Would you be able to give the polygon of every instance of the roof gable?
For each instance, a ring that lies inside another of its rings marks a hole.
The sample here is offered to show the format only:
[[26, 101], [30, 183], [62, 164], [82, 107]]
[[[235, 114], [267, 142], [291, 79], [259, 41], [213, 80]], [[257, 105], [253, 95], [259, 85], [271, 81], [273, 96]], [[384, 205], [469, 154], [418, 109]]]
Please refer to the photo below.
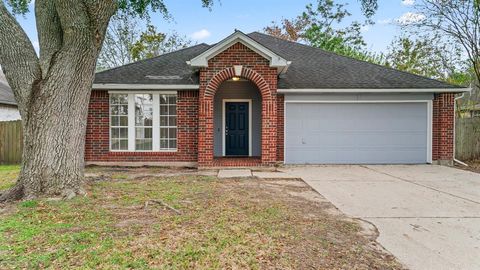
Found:
[[221, 41], [216, 44], [209, 49], [195, 57], [186, 63], [193, 67], [208, 67], [208, 61], [214, 57], [227, 49], [233, 45], [237, 43], [241, 43], [247, 47], [260, 55], [270, 61], [270, 67], [283, 68], [288, 66], [290, 62], [251, 38], [240, 31], [236, 30], [233, 34]]

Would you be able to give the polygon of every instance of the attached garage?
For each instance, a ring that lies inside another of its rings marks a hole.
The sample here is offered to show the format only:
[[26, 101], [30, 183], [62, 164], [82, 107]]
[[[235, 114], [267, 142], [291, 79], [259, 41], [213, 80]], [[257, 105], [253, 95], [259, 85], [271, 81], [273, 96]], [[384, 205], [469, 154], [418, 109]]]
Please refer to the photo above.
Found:
[[421, 96], [415, 96], [416, 99], [396, 100], [377, 99], [369, 100], [349, 99], [323, 100], [313, 100], [316, 98], [287, 98], [285, 105], [285, 164], [414, 164], [431, 163], [431, 110], [431, 100]]

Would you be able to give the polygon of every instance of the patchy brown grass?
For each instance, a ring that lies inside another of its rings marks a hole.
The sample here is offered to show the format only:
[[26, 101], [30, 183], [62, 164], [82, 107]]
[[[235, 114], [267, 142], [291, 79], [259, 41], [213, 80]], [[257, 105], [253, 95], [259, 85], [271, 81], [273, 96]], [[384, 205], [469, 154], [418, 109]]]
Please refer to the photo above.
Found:
[[18, 176], [19, 170], [19, 166], [17, 165], [0, 165], [0, 193], [4, 190], [13, 187], [14, 184]]
[[[365, 236], [359, 224], [349, 220], [335, 210], [332, 205], [299, 180], [265, 180], [251, 179], [219, 180], [215, 177], [194, 174], [190, 171], [177, 171], [177, 176], [159, 176], [166, 171], [154, 169], [157, 176], [147, 176], [153, 172], [146, 169], [127, 170], [109, 169], [90, 171], [92, 181], [88, 186], [88, 197], [66, 201], [52, 201], [44, 200], [20, 202], [14, 210], [0, 215], [0, 269], [33, 268], [159, 269], [402, 269], [395, 259], [378, 248], [372, 236]], [[159, 200], [180, 211], [180, 215], [158, 203], [144, 203], [152, 200]]]

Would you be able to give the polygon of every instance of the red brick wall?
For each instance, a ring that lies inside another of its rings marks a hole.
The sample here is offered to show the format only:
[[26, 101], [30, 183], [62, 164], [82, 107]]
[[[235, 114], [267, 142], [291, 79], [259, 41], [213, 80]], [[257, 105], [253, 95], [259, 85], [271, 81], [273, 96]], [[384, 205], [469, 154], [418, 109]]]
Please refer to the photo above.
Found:
[[197, 156], [198, 96], [198, 91], [178, 91], [177, 102], [177, 124], [178, 128], [177, 133], [177, 152], [109, 152], [109, 97], [107, 91], [92, 91], [89, 107], [86, 136], [85, 161], [118, 162], [133, 161], [156, 162], [197, 162]]
[[284, 99], [284, 95], [278, 93], [277, 98], [277, 161], [284, 161]]
[[269, 61], [256, 53], [241, 43], [237, 43], [208, 61], [208, 67], [200, 69], [199, 123], [199, 132], [198, 136], [199, 144], [199, 153], [198, 158], [199, 166], [203, 167], [212, 166], [213, 162], [213, 98], [218, 87], [222, 82], [235, 76], [233, 65], [239, 65], [243, 66], [241, 77], [249, 80], [256, 84], [260, 91], [262, 96], [262, 164], [267, 165], [271, 165], [275, 164], [277, 157], [277, 98], [276, 94], [277, 88], [277, 69], [269, 67]]
[[435, 94], [433, 105], [433, 117], [432, 157], [433, 161], [449, 161], [453, 160], [454, 154], [454, 129], [455, 113], [454, 109], [455, 99], [455, 94], [449, 93], [442, 93], [440, 94]]

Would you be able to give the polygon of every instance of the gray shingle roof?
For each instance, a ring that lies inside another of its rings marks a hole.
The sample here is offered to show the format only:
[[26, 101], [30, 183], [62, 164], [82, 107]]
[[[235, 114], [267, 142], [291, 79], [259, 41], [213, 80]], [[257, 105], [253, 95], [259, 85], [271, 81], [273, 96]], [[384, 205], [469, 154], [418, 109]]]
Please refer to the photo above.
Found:
[[[460, 87], [439, 81], [354, 59], [338, 55], [324, 50], [293, 42], [287, 41], [254, 31], [248, 36], [277, 54], [292, 62], [287, 72], [280, 77], [278, 87], [280, 89], [403, 89], [415, 89], [458, 88]], [[95, 83], [136, 84], [180, 84], [185, 85], [198, 84], [198, 73], [185, 63], [210, 48], [208, 44], [200, 44], [192, 47], [102, 72], [96, 74]], [[168, 77], [162, 77], [155, 79], [147, 78], [150, 76], [180, 76], [176, 80]]]
[[[15, 105], [17, 105], [14, 95], [6, 80], [3, 75], [4, 74], [1, 74], [0, 77], [0, 104]], [[0, 73], [2, 73], [2, 72], [0, 69]]]
[[108, 70], [96, 73], [94, 83], [130, 84], [163, 84], [194, 85], [199, 83], [198, 72], [195, 72], [186, 62], [210, 48], [209, 45], [202, 43], [197, 45], [148, 59], [129, 64]]

